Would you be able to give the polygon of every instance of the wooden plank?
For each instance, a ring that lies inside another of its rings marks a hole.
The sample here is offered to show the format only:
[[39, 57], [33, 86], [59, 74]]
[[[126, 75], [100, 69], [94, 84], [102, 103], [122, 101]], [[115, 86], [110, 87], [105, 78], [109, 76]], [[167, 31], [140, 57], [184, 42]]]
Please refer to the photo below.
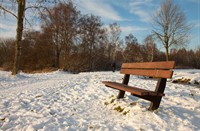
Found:
[[175, 65], [175, 61], [164, 61], [160, 62], [149, 62], [135, 63], [123, 63], [121, 68], [126, 68], [130, 69], [134, 68], [139, 69], [173, 69]]
[[120, 73], [125, 74], [138, 75], [143, 76], [147, 76], [159, 78], [171, 78], [173, 74], [173, 71], [169, 70], [148, 70], [140, 69], [142, 70], [138, 69], [122, 69], [121, 68]]
[[141, 96], [149, 96], [147, 95], [154, 96], [164, 96], [164, 94], [151, 91], [143, 89], [142, 89], [135, 87], [130, 86], [119, 83], [107, 81], [103, 81], [104, 84], [109, 87], [120, 90], [129, 92], [133, 94], [135, 94]]

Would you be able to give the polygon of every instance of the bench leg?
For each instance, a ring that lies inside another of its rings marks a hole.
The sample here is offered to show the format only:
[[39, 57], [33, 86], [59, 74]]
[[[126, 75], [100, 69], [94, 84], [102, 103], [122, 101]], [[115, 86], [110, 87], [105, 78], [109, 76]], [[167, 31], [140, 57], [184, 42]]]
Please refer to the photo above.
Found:
[[[130, 76], [129, 74], [125, 74], [124, 77], [122, 84], [128, 85], [129, 80]], [[124, 98], [125, 92], [126, 91], [123, 91], [119, 90], [119, 95], [118, 93], [117, 99]]]
[[162, 96], [141, 96], [133, 94], [132, 95], [137, 97], [140, 98], [147, 100], [151, 102], [150, 107], [147, 109], [151, 111], [154, 110], [158, 109], [159, 106], [162, 98]]
[[[160, 93], [164, 93], [164, 92], [166, 85], [166, 79], [164, 78], [162, 78], [158, 80], [157, 85], [155, 91], [156, 92]], [[155, 99], [151, 101], [151, 103], [149, 109], [150, 110], [154, 110], [158, 109], [161, 101], [162, 97], [155, 97]]]
[[124, 98], [125, 92], [126, 91], [123, 91], [119, 90], [119, 95], [118, 93], [117, 99]]
[[158, 109], [161, 101], [162, 97], [159, 97], [157, 98], [153, 101], [151, 101], [150, 107], [147, 109], [151, 111]]

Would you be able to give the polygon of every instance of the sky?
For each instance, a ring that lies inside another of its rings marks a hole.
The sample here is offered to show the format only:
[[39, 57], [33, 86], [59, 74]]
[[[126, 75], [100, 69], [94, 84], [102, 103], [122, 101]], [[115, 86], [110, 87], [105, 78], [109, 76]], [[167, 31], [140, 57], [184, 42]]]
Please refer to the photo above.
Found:
[[[112, 23], [116, 22], [119, 24], [122, 31], [121, 36], [123, 40], [125, 36], [131, 33], [137, 38], [139, 43], [143, 43], [146, 36], [152, 33], [152, 24], [151, 19], [153, 14], [158, 10], [160, 6], [161, 0], [74, 0], [74, 3], [78, 10], [80, 10], [82, 14], [93, 14], [101, 17], [102, 23], [104, 23], [104, 26], [107, 26]], [[185, 13], [186, 17], [188, 23], [193, 24], [193, 27], [190, 32], [190, 40], [185, 48], [191, 49], [195, 49], [200, 46], [200, 0], [174, 0], [174, 2], [180, 6], [182, 11]], [[0, 16], [0, 37], [15, 37], [16, 23], [16, 19], [9, 15], [4, 16]], [[34, 25], [33, 28], [38, 30], [40, 25]], [[162, 46], [158, 46], [158, 48], [162, 49]]]

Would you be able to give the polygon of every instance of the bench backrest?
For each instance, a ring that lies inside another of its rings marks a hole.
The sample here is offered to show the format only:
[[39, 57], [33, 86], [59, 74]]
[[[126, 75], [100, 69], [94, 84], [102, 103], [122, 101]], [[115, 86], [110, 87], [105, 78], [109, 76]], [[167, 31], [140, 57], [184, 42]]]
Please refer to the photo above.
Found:
[[137, 75], [142, 76], [147, 76], [159, 78], [171, 78], [173, 74], [173, 70], [170, 69], [173, 69], [175, 65], [175, 61], [164, 61], [162, 62], [151, 62], [135, 63], [123, 63], [121, 67], [120, 73], [125, 74]]

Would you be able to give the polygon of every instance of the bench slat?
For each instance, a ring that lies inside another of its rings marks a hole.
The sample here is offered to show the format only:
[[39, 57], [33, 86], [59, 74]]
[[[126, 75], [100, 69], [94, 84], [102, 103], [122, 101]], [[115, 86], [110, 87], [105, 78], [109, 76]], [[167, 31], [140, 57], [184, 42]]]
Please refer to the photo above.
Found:
[[104, 84], [109, 87], [120, 90], [126, 91], [136, 95], [143, 96], [164, 96], [164, 94], [151, 91], [143, 89], [142, 89], [135, 87], [130, 86], [119, 83], [108, 81], [103, 81]]
[[120, 73], [125, 74], [139, 75], [142, 76], [149, 76], [159, 78], [171, 78], [173, 74], [173, 71], [169, 70], [147, 70], [143, 69], [145, 70], [140, 69], [142, 70], [138, 69], [122, 69], [121, 68]]
[[125, 68], [132, 69], [130, 68], [143, 69], [173, 69], [175, 65], [175, 61], [166, 61], [162, 62], [149, 62], [135, 63], [123, 63], [121, 68]]

